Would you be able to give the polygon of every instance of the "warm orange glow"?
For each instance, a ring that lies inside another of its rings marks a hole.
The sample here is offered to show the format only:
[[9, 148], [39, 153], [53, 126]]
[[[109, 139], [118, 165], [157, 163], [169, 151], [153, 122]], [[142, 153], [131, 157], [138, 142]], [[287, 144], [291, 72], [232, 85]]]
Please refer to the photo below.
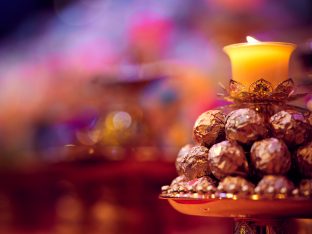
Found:
[[288, 70], [288, 64], [291, 55], [296, 46], [294, 44], [278, 42], [262, 42], [248, 36], [247, 39], [248, 43], [242, 43], [225, 46], [224, 49], [225, 53], [230, 57], [232, 68], [232, 79], [241, 83], [248, 87], [254, 82], [260, 79], [264, 79], [270, 82], [275, 87], [283, 81], [289, 79]]

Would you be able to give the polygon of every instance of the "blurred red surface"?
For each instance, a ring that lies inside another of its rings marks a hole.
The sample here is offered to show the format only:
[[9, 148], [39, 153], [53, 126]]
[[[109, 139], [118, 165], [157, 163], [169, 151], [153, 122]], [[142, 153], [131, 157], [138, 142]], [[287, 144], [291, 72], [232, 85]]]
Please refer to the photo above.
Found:
[[5, 219], [0, 216], [0, 233], [51, 233], [60, 234], [99, 233], [232, 233], [232, 221], [228, 219], [212, 219], [188, 216], [178, 213], [165, 201], [158, 199], [161, 186], [169, 183], [176, 175], [174, 163], [161, 161], [139, 162], [133, 161], [113, 162], [94, 159], [54, 164], [15, 171], [1, 171], [0, 180], [2, 200], [6, 205], [0, 207], [1, 211], [11, 215]]

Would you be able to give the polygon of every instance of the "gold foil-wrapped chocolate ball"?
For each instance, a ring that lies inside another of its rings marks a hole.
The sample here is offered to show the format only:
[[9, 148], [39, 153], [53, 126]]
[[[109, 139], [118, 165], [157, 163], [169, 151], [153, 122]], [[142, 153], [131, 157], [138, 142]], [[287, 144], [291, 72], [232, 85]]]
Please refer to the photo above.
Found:
[[271, 116], [270, 121], [272, 133], [274, 137], [284, 140], [286, 144], [293, 145], [297, 145], [304, 144], [309, 139], [309, 135], [311, 130], [311, 126], [308, 121], [306, 117], [301, 113], [297, 111], [293, 110], [289, 110], [285, 111], [283, 110]]
[[182, 167], [183, 162], [188, 154], [190, 150], [193, 146], [190, 144], [186, 144], [188, 145], [183, 146], [178, 153], [178, 155], [176, 159], [175, 164], [177, 172], [179, 175], [183, 175], [184, 173]]
[[253, 184], [242, 177], [237, 177], [227, 176], [229, 177], [225, 177], [219, 184], [218, 188], [217, 188], [219, 192], [229, 193], [236, 194], [246, 194], [244, 195], [252, 194], [254, 191], [254, 186]]
[[178, 184], [184, 183], [188, 181], [187, 180], [185, 176], [184, 175], [180, 175], [182, 176], [179, 176], [172, 180], [171, 184], [169, 185], [172, 186]]
[[197, 178], [210, 174], [210, 170], [208, 162], [208, 148], [207, 148], [203, 146], [195, 146], [193, 147], [192, 147], [187, 155], [181, 164], [182, 171], [185, 176], [187, 180], [191, 180]]
[[189, 191], [200, 193], [214, 193], [216, 190], [217, 181], [214, 179], [208, 176], [202, 176], [204, 177], [197, 178], [193, 180], [188, 182], [188, 187]]
[[171, 183], [169, 187], [169, 189], [167, 189], [167, 193], [173, 193], [180, 192], [186, 190], [187, 180], [185, 176], [183, 175], [176, 177]]
[[299, 191], [300, 195], [302, 195], [308, 197], [312, 197], [312, 179], [305, 179], [301, 181], [299, 187]]
[[170, 188], [170, 186], [169, 185], [165, 185], [161, 187], [161, 193], [164, 195], [168, 194], [168, 192]]
[[266, 137], [268, 133], [268, 129], [266, 125], [264, 117], [258, 113], [254, 110], [249, 108], [244, 108], [242, 109], [234, 110], [227, 116], [226, 121], [225, 128], [226, 138], [229, 140], [234, 140], [244, 144], [249, 144], [255, 141]]
[[193, 135], [194, 141], [202, 145], [204, 145], [208, 147], [219, 141], [223, 140], [224, 138], [224, 133], [225, 115], [222, 111], [218, 110], [210, 110], [201, 114], [197, 119], [194, 125], [193, 130]]
[[255, 142], [252, 146], [251, 151], [251, 161], [253, 165], [256, 169], [258, 171], [262, 174], [266, 174], [281, 175], [285, 174], [289, 171], [291, 164], [291, 156], [289, 152], [287, 147], [283, 141], [275, 138], [268, 138], [263, 140]]
[[208, 155], [209, 166], [213, 175], [217, 178], [220, 179], [230, 175], [246, 175], [248, 170], [248, 165], [243, 148], [239, 144], [234, 141], [223, 141], [213, 145], [210, 149]]
[[303, 177], [308, 178], [312, 178], [312, 142], [311, 142], [305, 146], [301, 147], [297, 150], [297, 162], [300, 173]]
[[264, 176], [255, 189], [255, 192], [259, 194], [269, 195], [284, 194], [291, 194], [294, 188], [294, 186], [292, 182], [285, 177], [281, 176], [267, 175], [268, 176]]

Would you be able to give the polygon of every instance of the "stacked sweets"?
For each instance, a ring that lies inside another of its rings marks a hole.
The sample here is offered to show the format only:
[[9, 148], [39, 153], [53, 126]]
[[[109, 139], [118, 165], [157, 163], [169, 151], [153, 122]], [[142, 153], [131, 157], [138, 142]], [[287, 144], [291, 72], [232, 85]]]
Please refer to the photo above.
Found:
[[312, 132], [311, 117], [293, 109], [277, 111], [274, 115], [259, 112], [251, 108], [235, 109], [226, 115], [222, 110], [209, 110], [200, 115], [193, 126], [193, 138], [196, 144], [184, 146], [179, 152], [176, 161], [176, 168], [179, 176], [172, 181], [171, 186], [162, 186], [162, 195], [175, 196], [194, 194], [200, 194], [218, 196], [224, 196], [224, 194], [233, 194], [243, 196], [258, 194], [264, 196], [299, 196], [312, 197]]

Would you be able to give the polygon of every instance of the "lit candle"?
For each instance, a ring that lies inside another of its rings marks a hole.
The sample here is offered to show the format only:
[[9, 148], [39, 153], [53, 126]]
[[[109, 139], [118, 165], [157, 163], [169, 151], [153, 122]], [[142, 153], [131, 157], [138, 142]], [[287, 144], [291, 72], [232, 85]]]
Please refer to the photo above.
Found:
[[291, 54], [296, 47], [296, 45], [290, 43], [276, 42], [261, 42], [249, 36], [247, 38], [247, 43], [232, 44], [224, 47], [224, 50], [231, 60], [232, 72], [232, 79], [241, 83], [248, 87], [254, 82], [262, 78], [270, 82], [274, 88], [283, 81], [288, 79], [288, 67]]

